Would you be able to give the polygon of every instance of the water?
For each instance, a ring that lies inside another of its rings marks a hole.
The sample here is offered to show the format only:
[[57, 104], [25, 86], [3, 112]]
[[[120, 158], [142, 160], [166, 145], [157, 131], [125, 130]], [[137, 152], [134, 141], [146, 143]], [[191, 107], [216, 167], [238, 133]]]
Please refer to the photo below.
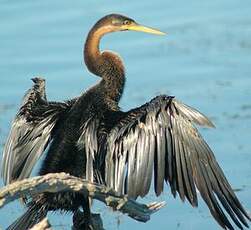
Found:
[[[1, 150], [9, 130], [11, 121], [18, 107], [22, 96], [31, 83], [30, 78], [35, 75], [43, 75], [47, 81], [47, 94], [50, 100], [64, 100], [75, 96], [98, 80], [91, 76], [83, 66], [82, 55], [82, 46], [88, 31], [95, 21], [106, 14], [114, 12], [125, 14], [143, 24], [158, 28], [169, 33], [164, 37], [132, 32], [117, 33], [106, 36], [102, 41], [102, 48], [116, 51], [123, 57], [127, 72], [127, 83], [121, 106], [124, 110], [142, 104], [157, 94], [164, 93], [174, 95], [180, 100], [199, 109], [213, 120], [218, 129], [213, 130], [200, 130], [214, 151], [219, 162], [233, 187], [241, 190], [237, 195], [247, 209], [251, 209], [250, 197], [251, 187], [251, 144], [250, 140], [251, 120], [251, 56], [251, 3], [247, 1], [226, 0], [198, 1], [200, 0], [182, 1], [159, 0], [143, 2], [78, 0], [72, 1], [31, 1], [12, 1], [0, 0], [0, 48], [0, 136]], [[152, 217], [151, 221], [145, 224], [135, 222], [127, 217], [116, 214], [101, 205], [96, 206], [96, 211], [101, 212], [106, 229], [180, 229], [184, 230], [195, 229], [219, 229], [203, 202], [200, 202], [198, 209], [192, 209], [188, 204], [172, 198], [168, 186], [159, 199], [167, 201], [167, 206]], [[3, 229], [22, 213], [23, 208], [17, 201], [0, 210], [0, 225]], [[72, 218], [68, 215], [52, 214], [50, 220], [56, 229], [69, 229]], [[156, 199], [152, 193], [142, 202], [150, 202]]]

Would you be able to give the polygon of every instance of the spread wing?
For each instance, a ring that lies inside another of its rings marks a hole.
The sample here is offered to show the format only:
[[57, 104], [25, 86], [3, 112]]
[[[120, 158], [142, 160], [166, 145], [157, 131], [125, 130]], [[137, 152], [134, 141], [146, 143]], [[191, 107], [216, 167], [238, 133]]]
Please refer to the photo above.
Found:
[[186, 198], [193, 206], [197, 206], [197, 188], [210, 210], [213, 216], [224, 229], [234, 229], [227, 218], [223, 209], [227, 212], [236, 225], [242, 229], [242, 224], [247, 225], [245, 217], [250, 219], [234, 193], [217, 162], [212, 151], [203, 139], [193, 124], [212, 127], [213, 125], [206, 117], [196, 110], [179, 102], [172, 97], [164, 96], [159, 96], [139, 108], [134, 109], [124, 114], [123, 118], [119, 121], [111, 131], [107, 141], [107, 153], [105, 163], [105, 180], [108, 186], [120, 192], [128, 194], [130, 197], [145, 196], [149, 191], [152, 179], [154, 179], [154, 188], [157, 196], [163, 191], [164, 180], [169, 183], [174, 196], [178, 193], [183, 202]]
[[67, 111], [71, 106], [72, 101], [64, 103], [47, 102], [45, 92], [45, 80], [41, 78], [33, 78], [34, 84], [28, 91], [24, 97], [20, 108], [12, 124], [11, 129], [3, 150], [2, 167], [2, 176], [5, 184], [8, 184], [15, 180], [20, 180], [29, 177], [36, 162], [45, 150], [53, 136], [53, 132], [57, 123], [60, 119]]

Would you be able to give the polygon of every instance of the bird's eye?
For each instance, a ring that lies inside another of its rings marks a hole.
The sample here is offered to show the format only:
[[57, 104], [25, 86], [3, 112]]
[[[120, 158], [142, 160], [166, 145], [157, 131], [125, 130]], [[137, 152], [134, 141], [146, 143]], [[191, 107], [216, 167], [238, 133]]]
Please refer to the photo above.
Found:
[[128, 20], [126, 20], [122, 23], [125, 25], [129, 25], [131, 22]]

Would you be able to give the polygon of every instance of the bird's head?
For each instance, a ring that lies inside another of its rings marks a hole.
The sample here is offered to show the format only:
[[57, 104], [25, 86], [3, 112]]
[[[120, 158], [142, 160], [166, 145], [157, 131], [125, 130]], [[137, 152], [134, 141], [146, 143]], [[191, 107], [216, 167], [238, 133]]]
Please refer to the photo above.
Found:
[[128, 17], [122, 15], [116, 14], [111, 14], [102, 18], [97, 22], [95, 26], [96, 28], [98, 27], [104, 31], [101, 32], [106, 33], [107, 33], [119, 31], [137, 31], [154, 34], [159, 35], [165, 35], [165, 33], [155, 29], [141, 25], [136, 22], [132, 19]]

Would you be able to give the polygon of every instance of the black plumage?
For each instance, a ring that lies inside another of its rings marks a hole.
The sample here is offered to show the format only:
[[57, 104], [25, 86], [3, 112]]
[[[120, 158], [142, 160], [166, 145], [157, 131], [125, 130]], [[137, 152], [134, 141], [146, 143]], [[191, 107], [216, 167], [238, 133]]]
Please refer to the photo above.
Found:
[[[120, 15], [107, 15], [97, 22], [88, 35], [84, 51], [85, 63], [90, 71], [100, 77], [101, 81], [78, 97], [66, 102], [60, 103], [47, 101], [45, 93], [45, 81], [39, 77], [34, 79], [34, 85], [25, 96], [21, 107], [12, 125], [11, 131], [4, 148], [2, 170], [2, 174], [5, 184], [31, 176], [31, 171], [39, 157], [48, 149], [40, 171], [40, 175], [55, 172], [64, 172], [93, 181], [105, 184], [117, 191], [135, 198], [139, 196], [143, 197], [149, 192], [153, 177], [155, 193], [159, 195], [163, 190], [165, 181], [169, 184], [174, 198], [178, 192], [182, 201], [187, 199], [195, 208], [198, 204], [197, 189], [206, 203], [212, 215], [221, 226], [226, 229], [234, 229], [227, 217], [226, 212], [239, 228], [243, 230], [243, 225], [248, 227], [247, 221], [249, 217], [237, 198], [218, 164], [213, 153], [194, 125], [213, 127], [212, 122], [198, 111], [178, 101], [174, 97], [164, 95], [158, 96], [142, 106], [126, 112], [121, 111], [118, 104], [124, 89], [125, 73], [122, 61], [117, 55], [109, 51], [100, 52], [99, 47], [100, 40], [103, 35], [110, 32], [126, 30], [135, 30], [152, 33], [161, 34], [159, 31], [138, 25], [134, 20]], [[42, 219], [50, 210], [62, 210], [75, 212], [81, 205], [87, 212], [89, 208], [87, 199], [78, 193], [62, 192], [57, 194], [46, 193], [32, 199], [28, 206], [28, 211], [8, 228], [11, 229], [27, 229]]]

